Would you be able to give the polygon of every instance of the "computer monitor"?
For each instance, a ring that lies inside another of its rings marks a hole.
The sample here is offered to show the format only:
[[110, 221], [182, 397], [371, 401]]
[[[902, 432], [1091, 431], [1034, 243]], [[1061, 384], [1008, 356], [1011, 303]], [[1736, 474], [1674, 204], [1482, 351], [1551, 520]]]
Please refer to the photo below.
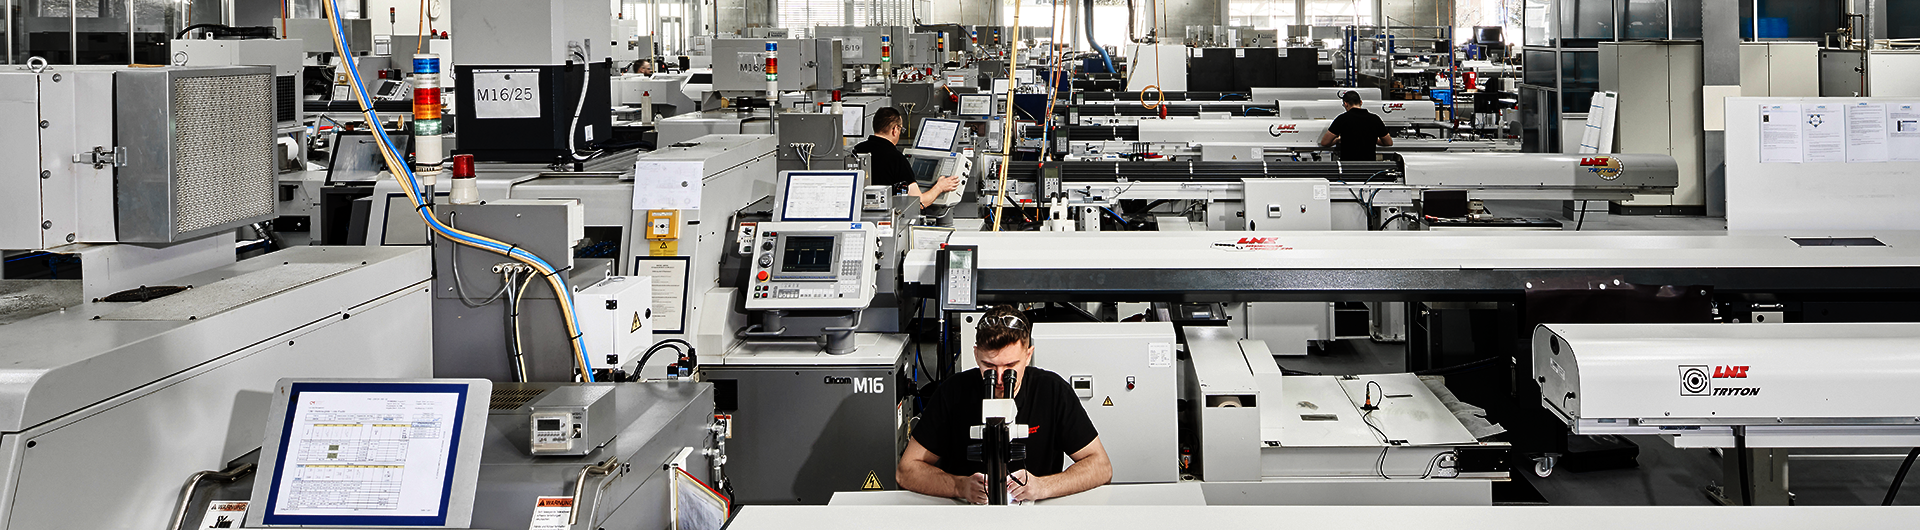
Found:
[[1037, 83], [1037, 70], [1030, 68], [1022, 68], [1015, 71], [1016, 84], [1021, 85], [1029, 85]]
[[983, 117], [993, 115], [994, 96], [990, 94], [960, 94], [958, 98], [957, 114], [964, 117]]
[[992, 80], [991, 93], [997, 95], [1003, 95], [1009, 93], [1011, 84], [1010, 80], [1005, 78], [996, 78]]
[[491, 389], [490, 381], [478, 379], [370, 380], [327, 379], [283, 379], [277, 382], [262, 450], [247, 523], [250, 527], [385, 527], [464, 528], [470, 526]]
[[919, 149], [935, 151], [953, 152], [958, 149], [959, 133], [961, 129], [961, 122], [956, 120], [929, 118], [921, 122], [913, 147]]
[[778, 175], [775, 221], [857, 221], [861, 205], [860, 194], [864, 184], [864, 177], [859, 171], [783, 171]]
[[1496, 44], [1504, 42], [1502, 37], [1503, 31], [1502, 26], [1476, 26], [1474, 29], [1474, 41], [1483, 45], [1494, 43]]
[[[325, 179], [328, 184], [343, 183], [372, 183], [388, 168], [372, 130], [342, 130], [337, 127], [332, 155]], [[398, 149], [407, 149], [410, 136], [389, 132], [389, 138]]]

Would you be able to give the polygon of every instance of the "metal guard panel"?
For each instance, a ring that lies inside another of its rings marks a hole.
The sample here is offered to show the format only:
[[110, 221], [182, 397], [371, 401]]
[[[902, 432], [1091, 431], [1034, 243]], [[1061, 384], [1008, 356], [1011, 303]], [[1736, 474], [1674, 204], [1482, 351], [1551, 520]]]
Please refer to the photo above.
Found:
[[212, 316], [191, 320], [127, 321], [93, 320], [97, 316], [139, 303], [89, 303], [5, 326], [8, 339], [0, 348], [0, 432], [18, 432], [129, 391], [134, 391], [197, 365], [211, 362], [289, 331], [351, 310], [359, 305], [427, 281], [430, 255], [422, 247], [299, 247], [181, 278], [173, 283], [205, 286], [252, 272], [293, 263], [350, 265], [352, 269], [295, 287], [269, 297], [273, 303], [247, 303]]
[[[1694, 425], [1777, 424], [1907, 424], [1920, 417], [1920, 402], [1909, 393], [1920, 370], [1920, 323], [1798, 323], [1794, 324], [1632, 324], [1542, 325], [1536, 333], [1536, 357], [1541, 333], [1550, 333], [1564, 342], [1558, 358], [1577, 360], [1577, 381], [1568, 389], [1579, 394], [1578, 419], [1648, 419], [1660, 424], [1667, 418], [1702, 419]], [[1689, 373], [1706, 375], [1705, 379], [1684, 379]]]

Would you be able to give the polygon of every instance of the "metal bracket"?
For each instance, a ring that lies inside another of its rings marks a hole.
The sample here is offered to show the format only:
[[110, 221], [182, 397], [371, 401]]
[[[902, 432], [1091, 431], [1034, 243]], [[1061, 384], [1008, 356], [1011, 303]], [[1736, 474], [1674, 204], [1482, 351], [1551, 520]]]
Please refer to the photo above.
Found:
[[83, 164], [90, 164], [96, 169], [103, 169], [109, 166], [116, 167], [127, 167], [127, 153], [125, 147], [113, 147], [97, 146], [90, 152], [75, 154], [72, 162]]

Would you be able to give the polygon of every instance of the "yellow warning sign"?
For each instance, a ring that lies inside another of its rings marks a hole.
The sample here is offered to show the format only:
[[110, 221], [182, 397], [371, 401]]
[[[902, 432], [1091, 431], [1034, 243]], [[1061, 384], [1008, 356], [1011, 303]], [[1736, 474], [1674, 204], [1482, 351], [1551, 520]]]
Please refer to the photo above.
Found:
[[643, 322], [641, 318], [640, 312], [636, 311], [633, 315], [633, 318], [630, 329], [630, 333], [636, 332], [643, 328]]
[[657, 257], [664, 256], [678, 256], [678, 241], [673, 239], [666, 240], [655, 240], [649, 241], [648, 246], [650, 251], [648, 255]]
[[883, 487], [877, 475], [874, 471], [870, 470], [862, 487], [863, 490], [881, 490]]
[[1107, 406], [1109, 407], [1114, 406], [1113, 402], [1110, 396], [1104, 400], [1103, 406]]

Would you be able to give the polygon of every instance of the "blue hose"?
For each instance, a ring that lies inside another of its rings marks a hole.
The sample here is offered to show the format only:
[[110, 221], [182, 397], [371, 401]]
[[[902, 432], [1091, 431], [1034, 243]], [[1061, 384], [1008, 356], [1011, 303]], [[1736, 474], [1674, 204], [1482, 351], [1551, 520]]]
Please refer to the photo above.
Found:
[[1086, 35], [1088, 42], [1093, 48], [1102, 58], [1109, 73], [1117, 73], [1117, 69], [1115, 68], [1110, 56], [1106, 50], [1095, 40], [1094, 33], [1093, 8], [1094, 0], [1086, 0], [1084, 3], [1084, 9], [1083, 18], [1085, 19]]

